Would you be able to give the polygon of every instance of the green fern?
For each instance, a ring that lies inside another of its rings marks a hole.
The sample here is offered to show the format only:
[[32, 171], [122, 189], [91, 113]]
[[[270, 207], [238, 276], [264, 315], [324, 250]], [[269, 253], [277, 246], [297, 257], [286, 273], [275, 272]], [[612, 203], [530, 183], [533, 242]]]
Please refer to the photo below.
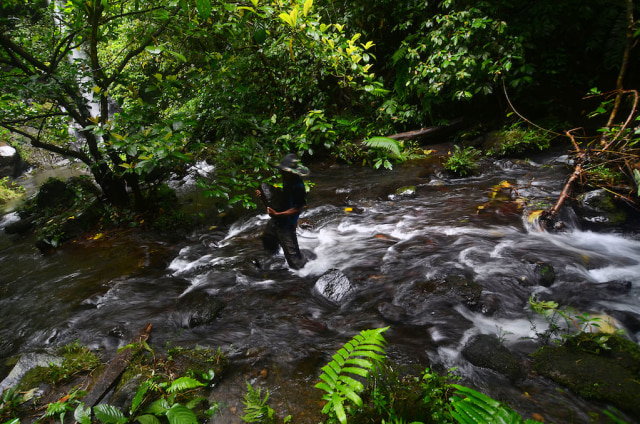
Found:
[[394, 156], [398, 158], [402, 158], [401, 144], [397, 140], [387, 137], [376, 136], [378, 137], [372, 137], [362, 143], [368, 147], [375, 148], [379, 148], [384, 149], [388, 151]]
[[244, 402], [245, 406], [244, 413], [246, 414], [241, 417], [243, 421], [251, 423], [263, 423], [265, 424], [274, 422], [275, 411], [267, 405], [269, 394], [268, 390], [267, 390], [263, 399], [261, 393], [261, 388], [254, 389], [251, 384], [247, 383], [247, 388], [248, 390]]
[[182, 391], [194, 389], [194, 388], [206, 386], [206, 384], [200, 382], [190, 377], [180, 377], [171, 383], [170, 387], [167, 390], [168, 393], [180, 392]]
[[322, 399], [328, 401], [322, 411], [325, 415], [334, 412], [340, 423], [345, 424], [347, 420], [344, 403], [348, 400], [360, 408], [364, 403], [359, 395], [364, 389], [364, 384], [351, 376], [356, 376], [364, 379], [368, 378], [372, 370], [383, 361], [385, 354], [384, 347], [386, 343], [382, 335], [389, 327], [378, 329], [364, 330], [347, 343], [333, 356], [333, 360], [321, 369], [325, 372], [320, 376], [321, 381], [314, 386], [325, 391]]
[[453, 387], [457, 389], [456, 396], [451, 397], [451, 402], [454, 410], [450, 413], [458, 423], [463, 424], [491, 423], [500, 424], [533, 424], [539, 422], [534, 420], [525, 420], [516, 412], [500, 403], [500, 402], [470, 388], [455, 384], [454, 383]]

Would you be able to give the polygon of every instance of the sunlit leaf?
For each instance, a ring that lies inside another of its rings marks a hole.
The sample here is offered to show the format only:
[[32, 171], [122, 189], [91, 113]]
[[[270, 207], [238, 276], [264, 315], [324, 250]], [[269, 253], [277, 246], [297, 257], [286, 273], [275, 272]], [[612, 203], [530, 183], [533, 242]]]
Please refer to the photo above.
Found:
[[313, 0], [306, 0], [303, 7], [303, 13], [305, 17], [306, 17], [313, 4]]
[[543, 210], [535, 210], [537, 211], [533, 211], [528, 215], [527, 219], [529, 223], [533, 223], [535, 221], [540, 217], [543, 212]]

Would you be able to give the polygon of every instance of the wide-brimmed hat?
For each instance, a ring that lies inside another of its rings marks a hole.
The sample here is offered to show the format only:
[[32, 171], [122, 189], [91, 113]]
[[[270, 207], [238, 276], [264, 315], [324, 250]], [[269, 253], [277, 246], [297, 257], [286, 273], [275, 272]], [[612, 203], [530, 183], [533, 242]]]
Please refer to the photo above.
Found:
[[308, 168], [302, 165], [296, 154], [291, 153], [286, 155], [280, 162], [276, 167], [277, 168], [282, 171], [289, 172], [301, 176], [307, 176], [311, 173]]

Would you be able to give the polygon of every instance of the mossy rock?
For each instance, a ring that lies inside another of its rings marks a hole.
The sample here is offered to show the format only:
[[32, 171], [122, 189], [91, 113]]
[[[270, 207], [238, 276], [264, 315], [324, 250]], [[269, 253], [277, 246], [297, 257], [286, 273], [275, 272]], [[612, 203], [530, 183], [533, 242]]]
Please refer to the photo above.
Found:
[[170, 358], [168, 362], [171, 368], [179, 375], [193, 373], [197, 375], [206, 374], [213, 369], [215, 376], [214, 381], [219, 381], [224, 371], [228, 364], [228, 360], [226, 356], [219, 351], [203, 348], [190, 348], [192, 349], [175, 348], [170, 351]]
[[640, 417], [640, 348], [636, 344], [617, 335], [611, 335], [607, 341], [608, 350], [602, 348], [602, 344], [594, 340], [602, 334], [589, 334], [583, 333], [566, 342], [563, 346], [545, 346], [533, 354], [535, 371], [570, 389], [586, 399], [605, 402]]
[[483, 368], [487, 368], [495, 371], [505, 376], [511, 381], [515, 381], [522, 377], [523, 373], [517, 361], [510, 351], [504, 346], [495, 335], [480, 334], [473, 337], [465, 346], [462, 351], [463, 356], [474, 365]]
[[580, 194], [577, 198], [577, 212], [580, 219], [591, 224], [597, 224], [607, 226], [616, 226], [624, 224], [627, 220], [628, 216], [624, 205], [616, 201], [615, 196], [609, 192], [603, 189], [600, 189]]

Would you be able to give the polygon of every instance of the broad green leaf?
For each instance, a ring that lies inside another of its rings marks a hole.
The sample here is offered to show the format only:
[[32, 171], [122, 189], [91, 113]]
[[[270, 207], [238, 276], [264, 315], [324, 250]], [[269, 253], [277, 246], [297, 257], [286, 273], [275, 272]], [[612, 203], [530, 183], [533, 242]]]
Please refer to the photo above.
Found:
[[150, 414], [147, 414], [139, 416], [135, 419], [141, 424], [161, 424], [161, 421], [154, 415]]
[[170, 424], [198, 424], [197, 418], [194, 412], [189, 409], [185, 406], [178, 404], [168, 410], [166, 415], [168, 419]]
[[106, 404], [101, 404], [94, 407], [93, 410], [96, 417], [98, 419], [105, 424], [117, 424], [125, 422], [126, 418], [122, 412], [114, 406]]
[[153, 414], [157, 416], [165, 415], [168, 409], [169, 409], [169, 405], [166, 399], [162, 398], [154, 402], [146, 408], [145, 412]]
[[86, 408], [84, 407], [84, 403], [80, 403], [76, 408], [74, 412], [74, 417], [76, 421], [80, 424], [91, 424], [91, 409], [90, 407]]

